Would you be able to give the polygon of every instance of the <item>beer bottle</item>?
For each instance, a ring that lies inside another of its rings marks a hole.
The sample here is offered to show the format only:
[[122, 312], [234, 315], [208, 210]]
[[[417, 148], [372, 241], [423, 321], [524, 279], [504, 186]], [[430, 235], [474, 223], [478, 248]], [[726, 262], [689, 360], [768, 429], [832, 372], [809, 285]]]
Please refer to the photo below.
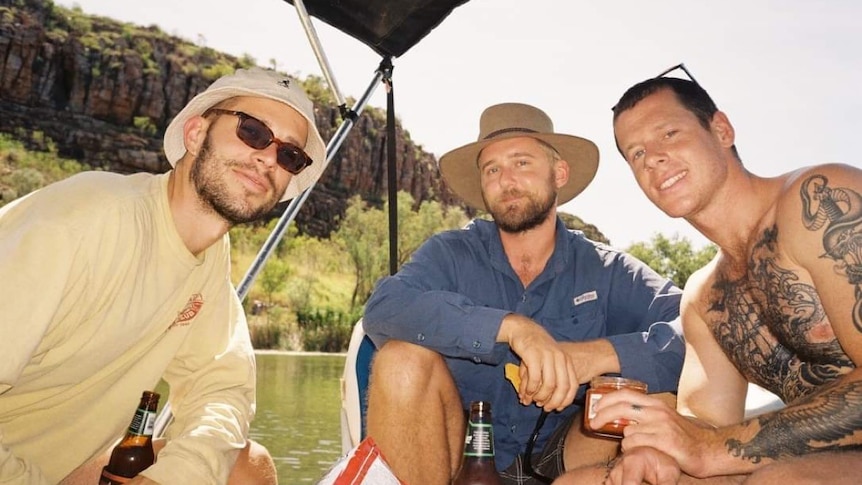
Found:
[[125, 483], [153, 464], [155, 460], [152, 439], [157, 408], [160, 394], [150, 391], [144, 391], [139, 404], [127, 432], [122, 440], [112, 451], [108, 465], [103, 468], [99, 485], [116, 485]]
[[503, 485], [495, 465], [493, 432], [492, 427], [492, 419], [490, 402], [484, 401], [472, 401], [467, 427], [463, 460], [459, 471], [452, 485]]

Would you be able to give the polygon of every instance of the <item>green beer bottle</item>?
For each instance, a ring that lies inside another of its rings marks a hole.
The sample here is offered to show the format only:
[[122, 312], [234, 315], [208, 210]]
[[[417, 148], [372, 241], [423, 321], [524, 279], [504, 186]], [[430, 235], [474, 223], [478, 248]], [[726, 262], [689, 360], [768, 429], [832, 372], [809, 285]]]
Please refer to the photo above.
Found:
[[492, 419], [490, 402], [484, 401], [473, 401], [471, 407], [467, 427], [463, 460], [461, 467], [452, 485], [503, 485], [495, 465]]

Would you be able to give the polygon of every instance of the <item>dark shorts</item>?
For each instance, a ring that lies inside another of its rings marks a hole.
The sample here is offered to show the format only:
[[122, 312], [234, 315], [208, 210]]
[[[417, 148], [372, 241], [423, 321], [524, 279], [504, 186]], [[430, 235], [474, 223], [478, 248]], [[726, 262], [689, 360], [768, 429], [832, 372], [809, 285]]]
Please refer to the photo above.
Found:
[[[575, 419], [581, 415], [576, 413], [571, 417], [564, 421], [553, 433], [540, 453], [533, 453], [531, 463], [534, 471], [552, 479], [562, 475], [565, 470], [564, 465], [564, 446], [566, 437]], [[543, 485], [543, 483], [526, 474], [523, 465], [523, 454], [517, 456], [515, 460], [507, 469], [500, 473], [503, 483], [507, 485]]]

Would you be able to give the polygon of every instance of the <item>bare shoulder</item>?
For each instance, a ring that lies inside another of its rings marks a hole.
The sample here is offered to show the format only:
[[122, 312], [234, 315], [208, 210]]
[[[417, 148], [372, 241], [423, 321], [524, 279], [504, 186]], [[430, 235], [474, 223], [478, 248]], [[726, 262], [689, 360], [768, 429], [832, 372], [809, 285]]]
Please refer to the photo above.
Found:
[[710, 290], [716, 279], [716, 274], [721, 251], [708, 263], [693, 273], [686, 282], [680, 306], [684, 330], [687, 335], [694, 335], [705, 328], [706, 316], [709, 305], [708, 301]]
[[830, 198], [830, 191], [841, 190], [849, 190], [857, 193], [862, 192], [862, 170], [849, 165], [834, 163], [805, 167], [785, 175], [785, 182], [782, 188], [779, 202], [780, 206], [789, 206], [810, 205], [818, 201], [823, 201]]
[[839, 234], [847, 236], [846, 230], [852, 227], [856, 230], [862, 228], [862, 170], [848, 165], [840, 164], [826, 164], [800, 169], [787, 175], [777, 205], [776, 221], [780, 235], [786, 244], [786, 248], [803, 266], [809, 257], [819, 257], [836, 248], [832, 247], [839, 242]]

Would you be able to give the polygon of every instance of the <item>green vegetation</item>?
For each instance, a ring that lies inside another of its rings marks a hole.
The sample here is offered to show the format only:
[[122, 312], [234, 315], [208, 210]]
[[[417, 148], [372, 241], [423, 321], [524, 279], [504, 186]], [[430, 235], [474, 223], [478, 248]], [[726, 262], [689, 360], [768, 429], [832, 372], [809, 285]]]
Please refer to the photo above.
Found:
[[150, 136], [155, 136], [158, 131], [158, 127], [156, 123], [150, 118], [146, 116], [137, 116], [133, 118], [133, 126], [139, 130], [143, 135]]
[[203, 45], [204, 39], [199, 39], [198, 45], [191, 41], [166, 34], [156, 26], [145, 27], [108, 18], [85, 14], [79, 6], [67, 8], [42, 0], [17, 0], [11, 7], [0, 7], [0, 18], [4, 23], [13, 24], [16, 14], [24, 15], [17, 9], [45, 8], [50, 14], [43, 20], [47, 38], [63, 42], [71, 36], [85, 48], [92, 76], [97, 77], [124, 70], [126, 65], [141, 64], [143, 75], [155, 75], [170, 64], [180, 68], [188, 75], [198, 74], [210, 81], [237, 69], [258, 65], [250, 54], [244, 54], [238, 58]]
[[[256, 348], [316, 351], [346, 351], [353, 326], [361, 316], [364, 304], [378, 279], [388, 274], [388, 206], [373, 207], [356, 196], [351, 199], [338, 230], [328, 239], [320, 239], [297, 233], [295, 226], [290, 227], [284, 239], [278, 244], [256, 279], [244, 303], [248, 317], [252, 340]], [[8, 135], [0, 134], [0, 205], [54, 181], [60, 180], [82, 170], [80, 162], [58, 158], [53, 142], [38, 131], [30, 134], [29, 144], [44, 147], [42, 151], [31, 151]], [[435, 201], [415, 202], [409, 194], [402, 192], [398, 194], [399, 215], [398, 220], [399, 237], [397, 258], [399, 266], [408, 261], [412, 253], [431, 235], [444, 230], [462, 227], [468, 218], [459, 208], [447, 208]], [[714, 245], [695, 251], [688, 240], [656, 234], [649, 243], [636, 243], [626, 250], [683, 287], [693, 271], [707, 263], [717, 253]], [[238, 285], [278, 221], [273, 220], [268, 223], [239, 226], [231, 229], [233, 280]], [[568, 227], [585, 231], [586, 235], [607, 241], [596, 228], [569, 214], [561, 214]]]
[[[389, 273], [388, 201], [364, 201], [357, 196], [351, 199], [337, 230], [326, 240], [299, 234], [295, 226], [289, 228], [286, 237], [278, 244], [244, 300], [253, 342], [256, 348], [320, 351], [345, 351], [350, 335], [377, 280]], [[155, 26], [143, 27], [84, 14], [79, 7], [64, 9], [44, 0], [15, 0], [12, 6], [0, 6], [0, 22], [13, 25], [18, 8], [31, 4], [47, 5], [50, 13], [43, 24], [49, 39], [64, 42], [73, 36], [84, 46], [92, 77], [118, 72], [140, 60], [144, 75], [154, 75], [167, 65], [211, 81], [238, 68], [256, 65], [254, 58], [245, 53], [240, 59], [164, 34]], [[14, 135], [0, 134], [0, 206], [41, 187], [85, 170], [80, 162], [59, 157], [55, 143], [42, 132], [20, 129]], [[405, 264], [416, 249], [432, 234], [464, 226], [468, 216], [459, 208], [448, 208], [435, 201], [415, 201], [408, 193], [398, 193], [398, 266]], [[627, 250], [683, 287], [691, 274], [717, 253], [713, 245], [695, 252], [687, 239], [668, 239], [659, 233], [648, 243], [637, 243]], [[244, 225], [232, 229], [232, 281], [238, 285], [278, 221], [265, 223]], [[335, 102], [322, 77], [309, 76], [299, 81], [315, 103], [332, 106]], [[609, 243], [599, 229], [573, 215], [559, 214], [568, 228], [580, 230], [593, 240]], [[370, 120], [365, 144], [378, 136], [374, 127], [385, 126], [385, 111], [368, 107], [363, 115]], [[135, 116], [130, 124], [142, 135], [154, 136], [159, 132], [158, 121], [146, 116]], [[402, 130], [406, 141], [410, 134]]]
[[0, 206], [43, 186], [70, 176], [83, 170], [84, 166], [74, 160], [58, 158], [55, 144], [41, 132], [31, 132], [28, 137], [29, 144], [43, 149], [34, 151], [26, 149], [24, 143], [7, 134], [0, 133]]
[[[352, 198], [338, 229], [330, 239], [320, 239], [301, 234], [292, 226], [283, 240], [278, 244], [250, 290], [245, 302], [253, 341], [256, 347], [293, 350], [345, 351], [354, 323], [360, 318], [364, 304], [378, 279], [388, 274], [388, 204], [373, 208], [357, 196]], [[0, 134], [0, 206], [44, 185], [67, 177], [84, 169], [80, 163], [58, 157], [53, 142], [40, 132], [30, 133], [29, 144], [45, 148], [33, 152], [8, 135]], [[423, 201], [417, 205], [409, 194], [403, 192], [398, 194], [399, 214], [398, 265], [404, 264], [424, 240], [434, 233], [463, 226], [468, 218], [459, 208], [447, 208], [435, 201]], [[650, 243], [636, 243], [627, 250], [683, 287], [692, 272], [710, 260], [717, 253], [714, 245], [695, 251], [688, 239], [668, 238], [658, 233]], [[238, 226], [231, 230], [233, 271], [232, 279], [236, 285], [240, 282], [277, 222], [273, 220], [268, 223]], [[578, 229], [599, 240], [607, 241], [596, 228], [569, 214], [561, 214], [568, 227]]]
[[[353, 197], [338, 228], [330, 239], [320, 239], [298, 234], [293, 227], [275, 249], [251, 289], [246, 301], [253, 341], [257, 348], [277, 348], [313, 351], [345, 351], [353, 326], [360, 317], [365, 303], [376, 281], [388, 273], [388, 205], [378, 208], [370, 207], [358, 197]], [[415, 203], [409, 194], [402, 192], [399, 196], [399, 264], [403, 264], [427, 237], [437, 232], [462, 226], [468, 220], [459, 208], [445, 208], [436, 201], [424, 201], [414, 209]], [[234, 267], [249, 268], [253, 262], [259, 250], [277, 222], [273, 221], [266, 225], [235, 227], [231, 232]], [[237, 284], [244, 276], [234, 271], [233, 280]]]
[[[370, 207], [355, 195], [351, 200], [344, 217], [332, 239], [348, 256], [352, 264], [355, 285], [350, 300], [350, 308], [354, 309], [364, 304], [373, 289], [374, 282], [388, 273], [389, 256], [388, 203], [379, 209]], [[405, 192], [398, 192], [398, 253], [396, 257], [398, 266], [403, 265], [424, 240], [434, 233], [462, 226], [467, 220], [466, 215], [458, 208], [445, 208], [437, 201], [423, 201], [417, 209], [412, 209], [415, 205], [413, 198]]]
[[684, 287], [692, 273], [707, 264], [717, 253], [717, 246], [709, 245], [699, 250], [695, 251], [690, 241], [685, 238], [674, 237], [670, 239], [660, 233], [656, 233], [650, 243], [638, 242], [629, 247], [627, 251], [637, 257], [659, 273], [674, 281], [680, 288]]

